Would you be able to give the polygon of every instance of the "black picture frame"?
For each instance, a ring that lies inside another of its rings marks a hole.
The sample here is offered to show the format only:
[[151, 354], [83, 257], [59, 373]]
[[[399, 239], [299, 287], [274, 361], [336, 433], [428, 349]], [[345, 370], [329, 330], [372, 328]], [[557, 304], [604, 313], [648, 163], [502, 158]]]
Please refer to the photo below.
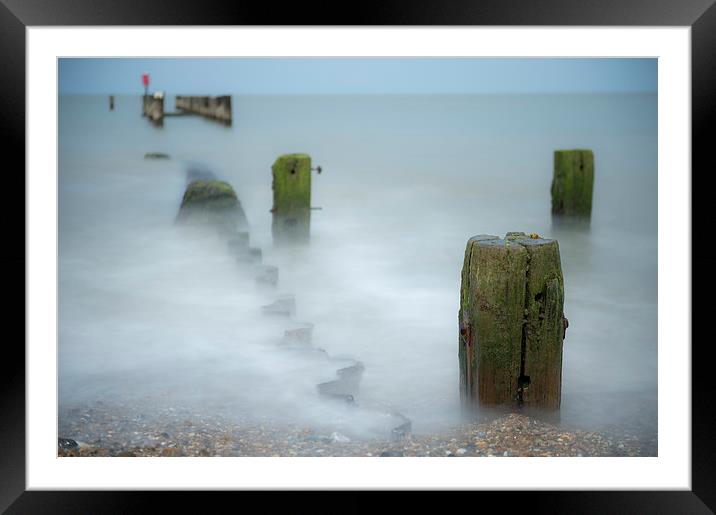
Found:
[[[3, 311], [4, 327], [16, 330], [3, 341], [0, 380], [0, 510], [9, 513], [143, 513], [175, 507], [181, 511], [208, 512], [206, 501], [186, 492], [131, 492], [25, 491], [25, 282], [25, 224], [16, 223], [25, 209], [25, 175], [18, 172], [25, 167], [25, 27], [48, 25], [427, 25], [686, 26], [691, 27], [692, 73], [692, 234], [705, 234], [710, 220], [706, 195], [711, 192], [706, 179], [716, 171], [716, 153], [707, 131], [716, 120], [716, 0], [543, 0], [536, 2], [513, 0], [422, 2], [414, 0], [364, 2], [350, 6], [337, 2], [278, 4], [238, 1], [231, 4], [206, 0], [199, 4], [185, 0], [154, 0], [150, 2], [109, 0], [0, 0], [0, 105], [3, 157], [14, 157], [3, 178], [4, 199], [1, 204], [5, 244], [0, 256], [8, 305]], [[710, 405], [715, 392], [709, 349], [714, 337], [702, 330], [710, 320], [713, 301], [706, 295], [714, 289], [713, 268], [716, 258], [706, 255], [707, 246], [692, 245], [692, 296], [692, 342], [669, 342], [681, 345], [692, 344], [692, 491], [527, 492], [483, 492], [451, 494], [451, 503], [481, 495], [480, 502], [509, 500], [510, 506], [529, 505], [532, 512], [566, 513], [710, 513], [716, 510], [716, 453], [714, 449], [716, 412]], [[373, 495], [352, 492], [327, 508], [342, 513], [358, 513], [389, 506], [396, 501], [374, 500]], [[316, 499], [308, 492], [291, 498], [292, 512], [304, 505], [316, 512]], [[235, 496], [252, 497], [254, 493], [220, 493], [221, 501], [235, 502]], [[411, 493], [410, 501], [423, 505], [423, 493]], [[405, 499], [398, 501], [403, 511]]]

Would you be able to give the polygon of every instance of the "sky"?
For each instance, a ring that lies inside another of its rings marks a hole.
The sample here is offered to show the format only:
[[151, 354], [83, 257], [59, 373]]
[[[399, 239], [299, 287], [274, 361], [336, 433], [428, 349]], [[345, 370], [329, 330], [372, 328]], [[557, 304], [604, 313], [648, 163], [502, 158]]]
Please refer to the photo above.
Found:
[[530, 58], [232, 58], [60, 58], [58, 68], [59, 94], [138, 94], [142, 92], [141, 73], [150, 73], [150, 90], [178, 94], [214, 95], [227, 94], [426, 94], [651, 92], [657, 92], [657, 59], [617, 58]]

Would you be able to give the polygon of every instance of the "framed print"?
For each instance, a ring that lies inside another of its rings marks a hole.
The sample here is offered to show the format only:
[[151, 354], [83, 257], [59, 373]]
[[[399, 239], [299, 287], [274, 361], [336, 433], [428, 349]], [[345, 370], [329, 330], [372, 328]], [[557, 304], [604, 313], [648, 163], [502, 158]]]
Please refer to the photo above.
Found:
[[[232, 10], [153, 4], [138, 14], [118, 5], [7, 3], [1, 8], [7, 155], [18, 155], [26, 175], [8, 174], [8, 196], [27, 199], [24, 231], [13, 225], [4, 259], [10, 281], [20, 291], [20, 268], [25, 266], [25, 345], [6, 364], [3, 410], [2, 507], [11, 513], [147, 509], [157, 494], [97, 490], [526, 490], [562, 509], [708, 513], [714, 507], [711, 391], [706, 339], [692, 331], [692, 320], [707, 320], [706, 305], [691, 295], [710, 288], [710, 263], [692, 239], [709, 218], [694, 196], [710, 191], [701, 178], [713, 159], [704, 130], [714, 119], [713, 58], [716, 9], [705, 1], [682, 6], [627, 4], [564, 10], [556, 2], [543, 8], [457, 3], [441, 9], [388, 2], [352, 27], [329, 10], [316, 19], [243, 7]], [[346, 508], [362, 512], [370, 502], [353, 493]], [[6, 220], [14, 220], [22, 207], [6, 202]], [[21, 320], [18, 302], [8, 320]]]

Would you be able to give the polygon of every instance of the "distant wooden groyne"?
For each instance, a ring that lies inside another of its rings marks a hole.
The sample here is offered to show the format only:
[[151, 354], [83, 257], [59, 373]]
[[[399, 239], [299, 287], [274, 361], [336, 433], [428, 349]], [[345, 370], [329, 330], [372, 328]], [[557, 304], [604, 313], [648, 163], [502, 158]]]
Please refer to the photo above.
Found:
[[185, 113], [194, 113], [218, 121], [227, 125], [232, 125], [232, 115], [231, 96], [225, 95], [216, 97], [202, 96], [176, 96], [176, 109]]
[[232, 126], [232, 117], [231, 96], [226, 95], [217, 97], [201, 96], [176, 96], [176, 112], [166, 112], [164, 104], [165, 97], [163, 92], [158, 92], [151, 94], [144, 94], [142, 98], [142, 114], [148, 118], [152, 123], [158, 126], [163, 126], [165, 117], [197, 114], [224, 124], [228, 126]]

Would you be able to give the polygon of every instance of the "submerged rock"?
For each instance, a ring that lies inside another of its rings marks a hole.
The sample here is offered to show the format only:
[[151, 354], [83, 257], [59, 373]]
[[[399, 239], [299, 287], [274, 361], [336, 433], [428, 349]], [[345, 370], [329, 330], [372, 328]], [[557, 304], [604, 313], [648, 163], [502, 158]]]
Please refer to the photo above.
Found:
[[200, 179], [190, 182], [185, 191], [176, 221], [182, 223], [195, 222], [213, 225], [222, 230], [229, 232], [245, 229], [248, 225], [244, 211], [232, 186], [227, 182], [216, 180], [204, 180]]
[[147, 152], [149, 153], [145, 153], [144, 158], [147, 159], [169, 159], [170, 156], [168, 154], [159, 152]]

